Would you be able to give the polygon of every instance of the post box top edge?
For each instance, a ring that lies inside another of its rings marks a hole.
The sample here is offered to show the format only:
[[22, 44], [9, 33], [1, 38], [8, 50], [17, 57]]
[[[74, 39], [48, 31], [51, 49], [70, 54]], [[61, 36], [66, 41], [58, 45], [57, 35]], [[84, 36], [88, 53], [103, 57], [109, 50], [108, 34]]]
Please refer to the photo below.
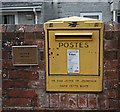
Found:
[[82, 21], [87, 22], [91, 22], [95, 23], [93, 22], [98, 23], [104, 23], [100, 20], [89, 18], [82, 17], [74, 16], [73, 16], [71, 17], [62, 18], [58, 19], [50, 20], [47, 22], [45, 23], [58, 23], [63, 22], [61, 23], [65, 22], [78, 21], [76, 22], [81, 21], [82, 23]]

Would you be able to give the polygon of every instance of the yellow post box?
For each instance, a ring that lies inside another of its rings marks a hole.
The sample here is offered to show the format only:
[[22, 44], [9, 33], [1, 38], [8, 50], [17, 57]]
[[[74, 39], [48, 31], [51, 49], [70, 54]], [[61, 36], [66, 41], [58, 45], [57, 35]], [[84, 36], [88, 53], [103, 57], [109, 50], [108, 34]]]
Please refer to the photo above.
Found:
[[58, 19], [48, 21], [44, 24], [45, 34], [45, 40], [46, 60], [46, 91], [53, 92], [101, 92], [102, 90], [102, 84], [103, 64], [103, 24], [104, 23], [99, 20], [87, 18], [75, 17], [70, 17], [66, 18]]

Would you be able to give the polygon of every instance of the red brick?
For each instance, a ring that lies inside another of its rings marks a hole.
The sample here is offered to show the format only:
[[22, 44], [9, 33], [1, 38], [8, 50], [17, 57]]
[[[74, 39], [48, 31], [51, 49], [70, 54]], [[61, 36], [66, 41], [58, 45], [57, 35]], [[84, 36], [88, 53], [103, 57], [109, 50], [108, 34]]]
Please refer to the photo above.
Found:
[[117, 58], [120, 59], [120, 49], [117, 53]]
[[13, 67], [12, 59], [3, 59], [2, 62], [2, 68], [8, 68]]
[[4, 87], [2, 90], [2, 95], [3, 97], [7, 97], [7, 91]]
[[38, 79], [39, 77], [39, 73], [34, 71], [23, 70], [19, 70], [15, 69], [17, 70], [12, 70], [8, 73], [10, 74], [9, 78], [16, 79], [16, 78], [23, 79]]
[[34, 25], [25, 25], [24, 28], [25, 28], [25, 32], [33, 32], [35, 28]]
[[2, 50], [2, 59], [8, 59], [8, 52], [4, 50]]
[[39, 66], [33, 66], [32, 65], [31, 70], [36, 71], [40, 70], [43, 71], [45, 70], [45, 61], [41, 60], [39, 62]]
[[119, 86], [119, 80], [117, 79], [111, 80], [113, 79], [109, 80], [108, 81], [108, 87], [111, 89], [117, 89]]
[[108, 80], [103, 80], [103, 87], [104, 89], [108, 89]]
[[[112, 31], [110, 35], [112, 37], [111, 40], [118, 40], [119, 36], [120, 36], [120, 32], [118, 31]], [[109, 33], [110, 33], [110, 32], [109, 31]]]
[[28, 81], [18, 80], [3, 80], [2, 85], [3, 88], [24, 88], [28, 87]]
[[44, 48], [44, 41], [41, 39], [37, 40], [36, 41], [36, 42], [39, 48], [42, 49]]
[[104, 66], [105, 70], [112, 70], [110, 71], [114, 70], [117, 70], [118, 66], [118, 60], [106, 60], [105, 63], [105, 68]]
[[35, 44], [35, 38], [33, 34], [33, 32], [25, 32], [24, 44], [31, 45]]
[[43, 51], [40, 51], [40, 60], [44, 60], [44, 56], [45, 58], [44, 54], [45, 55]]
[[8, 67], [12, 69], [9, 70], [19, 70], [17, 71], [22, 70], [27, 70], [32, 71], [31, 68], [31, 66], [10, 66]]
[[88, 97], [88, 107], [91, 108], [97, 108], [97, 99], [96, 95], [92, 94], [89, 94]]
[[29, 90], [25, 89], [27, 90], [17, 89], [11, 89], [13, 90], [8, 90], [7, 92], [7, 96], [10, 97], [17, 97], [26, 98], [30, 98], [28, 97], [32, 98], [36, 97], [36, 93], [35, 90], [33, 90], [27, 89]]
[[119, 112], [120, 108], [120, 99], [118, 102], [118, 106], [119, 108], [117, 112]]
[[119, 63], [118, 68], [118, 72], [120, 75], [120, 60], [119, 58], [118, 63]]
[[12, 59], [5, 60], [7, 61], [7, 66], [8, 68], [12, 68], [13, 66], [13, 64]]
[[34, 108], [39, 108], [39, 106], [38, 101], [39, 101], [38, 97], [34, 97], [32, 101], [32, 104]]
[[18, 32], [17, 37], [18, 35], [19, 40], [23, 42], [25, 37], [25, 33], [23, 32]]
[[108, 93], [108, 98], [117, 98], [118, 96], [118, 91], [113, 90], [109, 90]]
[[12, 51], [9, 51], [7, 57], [8, 55], [8, 59], [12, 59], [13, 58], [12, 55]]
[[79, 95], [78, 98], [78, 107], [83, 108], [87, 107], [87, 102], [88, 104], [87, 100], [88, 102], [88, 96], [86, 95]]
[[50, 107], [55, 108], [55, 107], [58, 108], [59, 104], [58, 106], [59, 102], [59, 95], [57, 94], [50, 94]]
[[61, 94], [63, 93], [59, 94], [59, 107], [62, 108], [66, 108], [67, 106], [67, 102], [68, 98], [67, 94]]
[[119, 34], [118, 43], [118, 49], [120, 49], [120, 43], [119, 45], [120, 41], [120, 36]]
[[21, 98], [12, 98], [10, 99], [4, 99], [3, 102], [3, 106], [8, 107], [6, 106], [11, 107], [12, 106], [13, 107], [17, 106], [22, 107], [26, 107], [31, 106], [31, 99]]
[[34, 32], [25, 32], [24, 35], [25, 35], [24, 39], [28, 39], [29, 41], [29, 37], [31, 39], [33, 39], [33, 43], [36, 38], [35, 36], [34, 38]]
[[107, 80], [107, 75], [105, 74], [103, 74], [103, 80]]
[[44, 31], [40, 30], [42, 31], [36, 32], [34, 32], [37, 40], [40, 39], [44, 39], [45, 33], [44, 35]]
[[120, 100], [120, 90], [118, 90], [118, 97]]
[[3, 69], [2, 72], [2, 77], [3, 79], [7, 79], [9, 77], [8, 72], [8, 70], [7, 69]]
[[40, 79], [40, 80], [31, 81], [30, 80], [28, 84], [30, 88], [36, 88], [45, 89], [45, 80], [44, 79]]
[[31, 107], [17, 107], [19, 108], [15, 107], [16, 108], [10, 107], [3, 107], [3, 112], [32, 112], [32, 111]]
[[8, 67], [7, 62], [5, 59], [2, 59], [2, 68], [7, 68]]
[[38, 90], [39, 104], [39, 108], [44, 108], [49, 107], [50, 103], [49, 97], [49, 93], [47, 93], [43, 90], [39, 89], [41, 90]]
[[117, 59], [117, 51], [104, 51], [104, 58], [108, 60], [111, 59]]
[[119, 36], [119, 31], [104, 31], [104, 38], [108, 40], [116, 40]]
[[[13, 32], [8, 32], [6, 33], [7, 41], [12, 42], [16, 39], [15, 37], [15, 33]], [[3, 38], [4, 38], [4, 37], [3, 36]]]
[[118, 49], [118, 40], [107, 40], [105, 43], [105, 50], [107, 50]]
[[68, 94], [68, 100], [67, 105], [68, 103], [68, 108], [77, 108], [78, 101], [77, 98], [77, 94]]
[[110, 31], [104, 31], [104, 36], [103, 34], [104, 39], [109, 39], [110, 37]]
[[108, 80], [113, 79], [118, 79], [119, 73], [116, 71], [105, 71], [105, 73], [107, 77], [107, 79], [110, 79]]
[[[38, 65], [40, 66], [32, 66], [29, 68], [33, 71], [37, 71], [42, 70], [43, 72], [43, 65], [41, 64]], [[42, 68], [39, 67], [42, 66]]]
[[117, 41], [119, 38], [120, 34], [120, 30], [116, 31], [113, 31], [113, 36]]
[[43, 31], [43, 24], [38, 24], [34, 26], [34, 31], [37, 32]]
[[44, 70], [45, 68], [45, 61], [40, 61], [40, 65], [38, 66], [40, 66], [40, 70]]
[[109, 100], [109, 108], [119, 108], [119, 103], [118, 105], [119, 101], [118, 100], [110, 99]]
[[98, 96], [98, 104], [99, 108], [103, 109], [107, 108], [107, 102], [106, 95], [100, 94]]

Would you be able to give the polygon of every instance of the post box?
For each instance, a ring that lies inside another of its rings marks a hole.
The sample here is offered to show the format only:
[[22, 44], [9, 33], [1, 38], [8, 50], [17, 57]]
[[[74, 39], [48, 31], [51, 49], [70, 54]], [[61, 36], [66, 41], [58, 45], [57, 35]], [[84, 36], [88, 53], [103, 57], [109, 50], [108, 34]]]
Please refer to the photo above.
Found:
[[44, 24], [45, 34], [45, 41], [46, 61], [46, 91], [53, 92], [101, 92], [102, 90], [102, 84], [103, 64], [103, 26], [104, 26], [102, 21], [94, 19], [77, 17], [67, 17], [69, 18], [64, 18], [52, 20], [49, 21]]

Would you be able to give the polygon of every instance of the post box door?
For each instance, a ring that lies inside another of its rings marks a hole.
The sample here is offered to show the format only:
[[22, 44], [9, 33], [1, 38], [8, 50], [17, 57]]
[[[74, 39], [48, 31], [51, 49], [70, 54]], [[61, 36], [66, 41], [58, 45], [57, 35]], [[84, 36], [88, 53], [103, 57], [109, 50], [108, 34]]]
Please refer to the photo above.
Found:
[[99, 75], [100, 57], [100, 31], [97, 29], [92, 30], [88, 29], [77, 29], [58, 30], [60, 29], [55, 30], [51, 29], [53, 30], [48, 30], [47, 42], [48, 46], [48, 74], [51, 75], [85, 75], [92, 76], [97, 76]]

